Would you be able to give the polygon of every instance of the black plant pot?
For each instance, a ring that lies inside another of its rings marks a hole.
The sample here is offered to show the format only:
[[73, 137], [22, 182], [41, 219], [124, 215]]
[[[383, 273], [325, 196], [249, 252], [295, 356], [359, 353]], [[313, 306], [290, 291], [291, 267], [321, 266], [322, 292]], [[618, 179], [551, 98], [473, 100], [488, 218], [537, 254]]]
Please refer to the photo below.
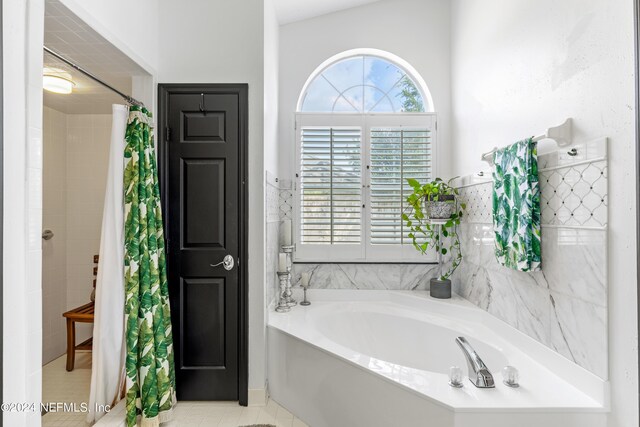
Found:
[[443, 299], [447, 299], [451, 298], [451, 280], [448, 279], [442, 280], [433, 277], [430, 281], [430, 296], [434, 298]]

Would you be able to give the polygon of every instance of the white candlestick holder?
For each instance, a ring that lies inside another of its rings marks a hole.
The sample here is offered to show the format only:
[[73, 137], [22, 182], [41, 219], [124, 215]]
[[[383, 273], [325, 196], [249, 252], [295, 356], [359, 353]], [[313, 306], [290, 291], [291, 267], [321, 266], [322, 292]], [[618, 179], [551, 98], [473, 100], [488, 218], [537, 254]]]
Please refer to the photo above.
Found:
[[291, 307], [287, 302], [287, 284], [290, 283], [290, 273], [285, 271], [286, 272], [277, 272], [279, 283], [280, 290], [277, 305], [275, 309], [276, 312], [282, 313], [290, 311]]
[[291, 279], [292, 265], [292, 261], [293, 253], [295, 249], [295, 245], [287, 245], [281, 247], [282, 253], [285, 253], [287, 255], [287, 259], [286, 266], [288, 275], [285, 292], [285, 300], [286, 304], [290, 307], [297, 305], [297, 301], [292, 298], [292, 286]]

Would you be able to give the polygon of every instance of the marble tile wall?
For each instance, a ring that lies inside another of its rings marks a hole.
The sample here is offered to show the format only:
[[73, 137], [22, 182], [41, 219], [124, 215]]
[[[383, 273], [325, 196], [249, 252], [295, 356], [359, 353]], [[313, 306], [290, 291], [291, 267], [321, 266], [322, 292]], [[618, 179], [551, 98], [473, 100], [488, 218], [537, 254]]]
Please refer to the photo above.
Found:
[[436, 275], [437, 265], [431, 264], [349, 264], [345, 263], [337, 264], [307, 264], [295, 263], [293, 269], [293, 279], [294, 286], [299, 285], [302, 272], [306, 271], [310, 272], [310, 284], [311, 288], [328, 289], [361, 289], [384, 290], [429, 290], [429, 280]]
[[[556, 185], [567, 185], [566, 195], [547, 205], [543, 197], [542, 212], [542, 271], [531, 273], [520, 272], [505, 268], [497, 263], [494, 254], [494, 236], [491, 221], [491, 182], [461, 188], [461, 198], [469, 205], [468, 214], [459, 229], [464, 259], [453, 277], [454, 291], [473, 303], [602, 378], [608, 378], [607, 341], [607, 233], [605, 227], [596, 227], [597, 223], [606, 224], [606, 206], [603, 210], [601, 200], [606, 200], [606, 181], [594, 185], [603, 196], [593, 203], [593, 210], [588, 210], [580, 200], [592, 197], [588, 195], [574, 196], [585, 181], [578, 172], [575, 188], [556, 178]], [[571, 211], [580, 212], [580, 219], [594, 224], [594, 228], [575, 226], [577, 219], [569, 215]], [[554, 194], [547, 183], [545, 171], [540, 171], [541, 193]], [[554, 170], [553, 174], [559, 177], [567, 171]], [[588, 168], [606, 171], [606, 165]], [[554, 211], [562, 212], [562, 216], [554, 215]], [[545, 218], [549, 218], [552, 224], [546, 223]]]

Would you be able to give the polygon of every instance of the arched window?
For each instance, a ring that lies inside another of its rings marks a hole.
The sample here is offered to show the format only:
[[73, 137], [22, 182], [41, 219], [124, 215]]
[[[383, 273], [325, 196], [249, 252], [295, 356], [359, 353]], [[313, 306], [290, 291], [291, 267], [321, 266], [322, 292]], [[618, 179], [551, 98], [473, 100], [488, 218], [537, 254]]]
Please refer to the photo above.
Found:
[[305, 89], [299, 111], [308, 112], [386, 113], [431, 111], [431, 106], [425, 103], [425, 99], [419, 86], [409, 74], [400, 66], [382, 57], [370, 55], [357, 55], [338, 60], [332, 63], [315, 76]]
[[411, 178], [424, 182], [434, 177], [436, 119], [430, 94], [422, 78], [408, 63], [386, 52], [367, 50], [344, 52], [324, 62], [308, 79], [299, 98], [296, 119], [296, 165], [294, 211], [297, 261], [336, 261], [359, 262], [402, 261], [419, 259], [420, 255], [412, 246], [402, 215], [410, 189], [406, 179]]

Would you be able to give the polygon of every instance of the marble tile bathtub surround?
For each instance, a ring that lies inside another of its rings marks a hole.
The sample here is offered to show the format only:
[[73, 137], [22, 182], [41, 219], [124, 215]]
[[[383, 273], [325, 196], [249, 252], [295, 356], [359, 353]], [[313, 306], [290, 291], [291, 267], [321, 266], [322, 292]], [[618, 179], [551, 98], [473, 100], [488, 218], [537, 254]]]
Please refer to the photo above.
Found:
[[299, 286], [302, 272], [310, 272], [310, 287], [316, 289], [356, 289], [379, 290], [429, 290], [429, 280], [436, 275], [437, 265], [431, 264], [304, 264], [298, 263], [293, 265], [293, 275], [292, 279], [294, 286]]
[[511, 270], [499, 265], [494, 256], [493, 228], [491, 224], [463, 223], [459, 230], [464, 258], [453, 278], [454, 291], [478, 306], [604, 379], [608, 377], [607, 340], [606, 231], [598, 230], [542, 227], [542, 271], [529, 273]]
[[539, 181], [541, 197], [542, 271], [530, 273], [511, 270], [498, 265], [494, 255], [494, 237], [492, 221], [492, 180], [486, 176], [460, 188], [460, 199], [467, 204], [467, 211], [459, 230], [464, 259], [453, 277], [454, 291], [475, 304], [602, 378], [608, 379], [607, 282], [608, 164], [606, 157], [606, 138], [577, 146], [582, 156], [569, 156], [560, 151], [539, 156]]
[[[608, 378], [607, 340], [607, 255], [606, 251], [607, 193], [607, 160], [597, 160], [572, 166], [573, 158], [549, 161], [549, 156], [542, 156], [540, 178], [542, 198], [542, 271], [533, 273], [515, 271], [500, 266], [495, 259], [491, 206], [492, 184], [490, 176], [479, 177], [470, 185], [460, 189], [460, 197], [467, 205], [466, 215], [459, 231], [464, 259], [452, 279], [454, 291], [476, 305], [604, 379]], [[408, 290], [429, 288], [429, 278], [435, 276], [437, 266], [432, 264], [298, 264], [293, 265], [293, 285], [299, 286], [302, 272], [310, 272], [310, 287], [318, 289], [385, 289]], [[279, 186], [278, 213], [280, 220], [292, 218], [293, 195], [291, 183], [282, 181]], [[274, 267], [275, 258], [269, 262]]]

